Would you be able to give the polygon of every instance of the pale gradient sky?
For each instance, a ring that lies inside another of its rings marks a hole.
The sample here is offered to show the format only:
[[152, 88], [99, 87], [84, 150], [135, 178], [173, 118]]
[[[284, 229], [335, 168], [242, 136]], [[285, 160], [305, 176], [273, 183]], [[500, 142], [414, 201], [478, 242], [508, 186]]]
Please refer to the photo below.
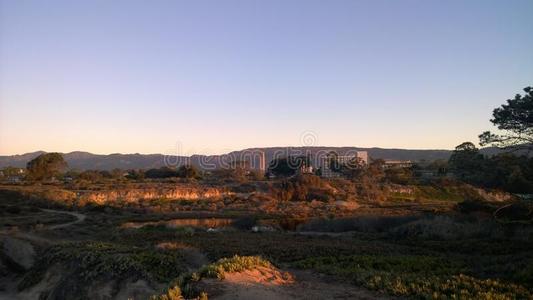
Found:
[[285, 1], [16, 1], [0, 0], [0, 154], [18, 154], [38, 150], [66, 152], [80, 150], [96, 153], [172, 153], [179, 142], [182, 154], [200, 153], [213, 154], [249, 147], [301, 145], [300, 135], [309, 130], [317, 135], [316, 145], [343, 146], [450, 149], [464, 141], [478, 141], [477, 134], [492, 128], [489, 121], [492, 110], [533, 82], [533, 1], [468, 1], [375, 1]]

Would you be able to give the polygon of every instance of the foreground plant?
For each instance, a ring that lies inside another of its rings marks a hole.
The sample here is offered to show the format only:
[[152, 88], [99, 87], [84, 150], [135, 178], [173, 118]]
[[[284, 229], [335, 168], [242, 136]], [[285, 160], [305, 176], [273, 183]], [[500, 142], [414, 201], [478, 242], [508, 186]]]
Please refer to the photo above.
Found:
[[533, 293], [524, 286], [493, 279], [478, 279], [461, 273], [469, 271], [459, 264], [453, 264], [443, 259], [426, 256], [385, 256], [353, 255], [338, 257], [318, 257], [306, 259], [295, 263], [295, 267], [308, 268], [325, 273], [340, 276], [352, 280], [357, 284], [373, 290], [380, 290], [396, 296], [430, 299], [528, 299], [533, 298]]
[[68, 243], [54, 246], [48, 249], [33, 269], [29, 271], [19, 285], [20, 290], [34, 285], [42, 280], [47, 269], [54, 264], [59, 263], [66, 264], [81, 281], [88, 283], [105, 276], [120, 279], [131, 277], [143, 278], [151, 281], [166, 282], [179, 275], [186, 269], [184, 259], [180, 252], [176, 251], [171, 252], [154, 250], [153, 248], [140, 248], [111, 243], [95, 242], [81, 242], [79, 243]]
[[175, 279], [168, 289], [163, 294], [152, 296], [150, 300], [178, 300], [185, 299], [185, 295], [189, 299], [207, 300], [208, 296], [205, 292], [195, 290], [193, 283], [199, 281], [203, 278], [211, 278], [224, 279], [226, 273], [242, 272], [242, 271], [254, 269], [258, 267], [265, 267], [269, 268], [274, 266], [269, 261], [257, 256], [242, 256], [234, 255], [233, 257], [220, 259], [216, 262], [204, 266], [196, 272], [188, 273], [182, 275]]
[[202, 268], [200, 271], [201, 278], [202, 277], [224, 279], [225, 273], [229, 273], [240, 272], [247, 270], [253, 269], [259, 267], [273, 267], [269, 261], [262, 258], [258, 256], [240, 256], [236, 255], [230, 258], [223, 258], [214, 263], [208, 265]]

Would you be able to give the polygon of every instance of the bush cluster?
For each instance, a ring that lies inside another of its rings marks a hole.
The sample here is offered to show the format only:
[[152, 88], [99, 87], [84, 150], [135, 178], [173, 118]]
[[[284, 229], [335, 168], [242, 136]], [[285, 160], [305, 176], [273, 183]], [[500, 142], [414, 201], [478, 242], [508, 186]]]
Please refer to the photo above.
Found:
[[90, 282], [100, 277], [120, 279], [130, 277], [142, 278], [162, 282], [168, 282], [186, 270], [184, 258], [179, 251], [161, 251], [150, 248], [134, 248], [119, 244], [99, 242], [80, 242], [76, 243], [69, 243], [53, 246], [46, 251], [37, 264], [25, 277], [19, 286], [21, 290], [40, 282], [48, 267], [56, 263], [63, 263], [69, 266], [73, 273], [83, 282]]
[[469, 271], [463, 265], [451, 262], [443, 258], [424, 256], [411, 256], [407, 255], [395, 256], [353, 255], [337, 257], [318, 257], [306, 259], [295, 263], [295, 267], [310, 268], [326, 273], [340, 276], [352, 280], [358, 284], [374, 290], [381, 290], [396, 296], [421, 298], [426, 299], [517, 299], [529, 299], [533, 296], [532, 292], [523, 286], [494, 279], [480, 279], [462, 274]]
[[204, 266], [198, 271], [184, 274], [177, 278], [163, 294], [151, 296], [151, 300], [173, 300], [192, 299], [207, 300], [208, 297], [206, 293], [195, 289], [192, 283], [200, 281], [203, 278], [211, 278], [224, 279], [225, 273], [241, 272], [247, 270], [253, 269], [257, 267], [272, 267], [272, 265], [269, 261], [257, 256], [242, 256], [234, 255], [233, 257], [227, 258], [222, 258], [215, 262]]

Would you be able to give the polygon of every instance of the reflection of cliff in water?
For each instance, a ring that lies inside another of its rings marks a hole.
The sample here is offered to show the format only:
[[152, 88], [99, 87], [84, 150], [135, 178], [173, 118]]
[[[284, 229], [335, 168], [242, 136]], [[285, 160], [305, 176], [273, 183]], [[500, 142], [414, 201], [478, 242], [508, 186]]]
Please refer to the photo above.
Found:
[[164, 225], [169, 228], [186, 227], [212, 228], [230, 227], [236, 220], [229, 218], [186, 218], [184, 219], [174, 219], [162, 221], [135, 222], [127, 222], [121, 225], [122, 228], [141, 228], [145, 226], [154, 225]]
[[258, 221], [258, 225], [270, 226], [276, 229], [286, 231], [297, 231], [301, 225], [306, 223], [310, 220], [309, 219], [303, 218], [283, 218], [279, 219], [266, 219]]

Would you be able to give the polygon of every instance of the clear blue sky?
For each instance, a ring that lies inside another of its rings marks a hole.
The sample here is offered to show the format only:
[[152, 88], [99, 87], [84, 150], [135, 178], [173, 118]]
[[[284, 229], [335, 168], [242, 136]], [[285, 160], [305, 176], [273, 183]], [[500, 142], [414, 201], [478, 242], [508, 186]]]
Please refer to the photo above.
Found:
[[492, 128], [489, 122], [492, 110], [533, 82], [533, 1], [426, 1], [281, 1], [0, 1], [0, 154], [14, 154], [39, 150], [64, 152], [82, 150], [97, 153], [171, 153], [178, 143], [182, 153], [218, 153], [247, 147], [301, 145], [301, 134], [309, 131], [316, 135], [315, 145], [414, 148], [451, 148], [466, 140], [477, 142], [477, 134]]

